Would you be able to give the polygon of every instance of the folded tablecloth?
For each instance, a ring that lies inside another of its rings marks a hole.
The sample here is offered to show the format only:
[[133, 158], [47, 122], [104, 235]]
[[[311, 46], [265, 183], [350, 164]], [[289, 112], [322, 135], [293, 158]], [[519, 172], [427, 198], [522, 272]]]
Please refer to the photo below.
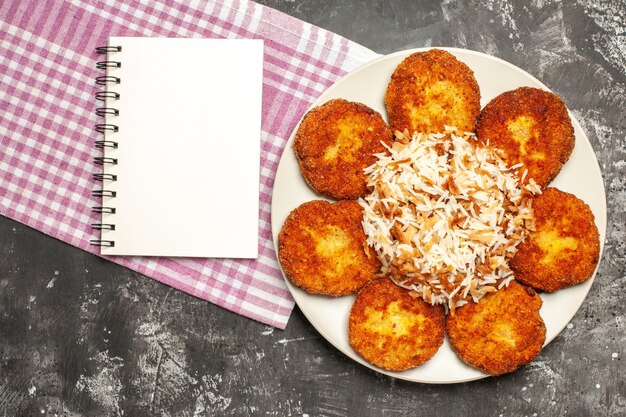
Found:
[[285, 328], [294, 304], [281, 275], [273, 247], [270, 221], [271, 193], [278, 162], [291, 132], [312, 101], [341, 75], [376, 57], [375, 53], [344, 38], [264, 6], [246, 1], [179, 1], [138, 2], [59, 0], [40, 1], [6, 0], [0, 3], [0, 213], [93, 254], [100, 251], [88, 242], [99, 237], [90, 225], [99, 219], [90, 207], [98, 204], [90, 193], [97, 186], [90, 174], [99, 171], [92, 161], [100, 153], [93, 146], [99, 135], [93, 129], [98, 120], [94, 112], [96, 86], [93, 79], [100, 73], [95, 68], [97, 46], [106, 45], [109, 36], [205, 37], [210, 38], [262, 38], [265, 42], [260, 192], [260, 226], [259, 257], [255, 260], [179, 258], [114, 257], [108, 259], [171, 286], [240, 314], [280, 328]]

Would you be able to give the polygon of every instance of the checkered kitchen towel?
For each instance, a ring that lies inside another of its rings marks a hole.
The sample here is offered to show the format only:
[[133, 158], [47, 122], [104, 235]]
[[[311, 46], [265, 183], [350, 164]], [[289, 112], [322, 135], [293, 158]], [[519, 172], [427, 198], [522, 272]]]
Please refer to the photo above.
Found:
[[285, 328], [294, 303], [283, 281], [273, 248], [270, 219], [271, 192], [279, 158], [293, 129], [312, 101], [341, 75], [374, 58], [376, 54], [343, 38], [266, 7], [247, 1], [114, 1], [82, 2], [78, 0], [5, 0], [0, 3], [0, 213], [84, 250], [97, 253], [99, 249], [88, 244], [89, 240], [99, 238], [89, 225], [98, 219], [90, 210], [96, 203], [90, 193], [96, 186], [90, 175], [97, 170], [92, 161], [98, 154], [93, 145], [99, 135], [92, 129], [98, 121], [93, 111], [95, 107], [96, 46], [106, 45], [109, 36], [141, 36], [231, 38], [262, 38], [265, 42], [264, 84], [260, 192], [260, 243], [258, 260], [116, 257], [111, 260], [178, 289], [259, 321], [281, 328]]

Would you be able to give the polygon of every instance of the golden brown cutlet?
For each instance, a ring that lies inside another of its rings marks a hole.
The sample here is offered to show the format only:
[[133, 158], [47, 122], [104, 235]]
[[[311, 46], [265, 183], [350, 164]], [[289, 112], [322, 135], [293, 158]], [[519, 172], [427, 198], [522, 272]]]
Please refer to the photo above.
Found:
[[510, 264], [512, 270], [519, 281], [534, 288], [550, 292], [580, 283], [590, 278], [594, 271], [599, 259], [600, 248], [599, 233], [594, 221], [594, 216], [588, 205], [574, 195], [549, 187], [540, 195], [534, 198], [532, 207], [535, 218], [535, 231], [531, 231], [525, 241], [518, 246], [518, 250]]
[[479, 116], [476, 131], [479, 140], [503, 151], [503, 157], [511, 167], [519, 163], [525, 164], [520, 171], [527, 169], [527, 180], [533, 178], [541, 188], [545, 188], [557, 175], [571, 154], [575, 143], [574, 130], [566, 107], [559, 97], [552, 93], [540, 89], [527, 87], [520, 88], [503, 93], [492, 100], [484, 107]]
[[355, 199], [363, 196], [367, 193], [366, 178], [362, 170], [376, 161], [374, 154], [386, 151], [381, 142], [390, 144], [393, 137], [391, 132], [380, 114], [363, 104], [339, 99], [335, 99], [309, 111], [303, 119], [296, 133], [294, 141], [294, 149], [303, 176], [311, 188], [319, 194], [334, 199]]
[[539, 313], [543, 301], [533, 289], [513, 281], [506, 287], [484, 296], [479, 303], [470, 303], [456, 309], [454, 314], [449, 314], [446, 321], [446, 330], [453, 350], [464, 362], [491, 375], [499, 375], [514, 371], [521, 366], [530, 362], [539, 354], [545, 340], [545, 325]]
[[446, 126], [455, 126], [461, 131], [474, 131], [476, 119], [480, 111], [480, 90], [472, 70], [464, 63], [458, 60], [447, 51], [433, 49], [428, 51], [414, 53], [403, 60], [396, 68], [392, 76], [385, 95], [385, 102], [390, 125], [394, 132], [408, 130], [410, 134], [414, 132], [431, 133], [443, 132]]
[[286, 276], [296, 285], [311, 293], [338, 296], [354, 293], [374, 277], [381, 265], [374, 252], [366, 243], [366, 237], [361, 226], [362, 210], [356, 201], [343, 201], [334, 203], [318, 200], [314, 200], [303, 204], [292, 211], [284, 223], [278, 237], [278, 257]]
[[424, 302], [421, 298], [413, 299], [406, 290], [397, 286], [387, 276], [373, 281], [359, 291], [350, 313], [349, 322], [349, 341], [354, 350], [367, 361], [385, 370], [401, 371], [415, 367], [429, 360], [437, 351], [444, 339], [445, 317], [444, 308], [440, 305], [435, 306]]

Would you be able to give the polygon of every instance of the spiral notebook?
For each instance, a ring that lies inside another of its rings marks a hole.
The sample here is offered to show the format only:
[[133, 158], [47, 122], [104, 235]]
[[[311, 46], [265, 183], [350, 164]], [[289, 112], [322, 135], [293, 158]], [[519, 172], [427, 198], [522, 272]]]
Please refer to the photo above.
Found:
[[101, 134], [95, 144], [101, 152], [94, 161], [103, 168], [93, 176], [102, 184], [94, 193], [99, 205], [93, 209], [101, 214], [101, 222], [92, 225], [101, 231], [101, 238], [90, 243], [101, 246], [102, 255], [172, 256], [238, 258], [256, 258], [258, 253], [259, 178], [263, 56], [263, 40], [192, 39], [111, 37], [107, 46], [97, 48], [101, 55], [96, 67], [103, 72], [96, 81], [103, 89], [95, 94], [101, 105], [95, 110], [100, 118], [96, 128]]

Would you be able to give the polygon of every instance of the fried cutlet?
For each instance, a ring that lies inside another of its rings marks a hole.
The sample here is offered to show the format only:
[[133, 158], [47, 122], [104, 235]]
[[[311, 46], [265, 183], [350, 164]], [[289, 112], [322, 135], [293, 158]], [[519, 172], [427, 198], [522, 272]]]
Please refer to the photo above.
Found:
[[588, 205], [574, 195], [549, 187], [533, 200], [532, 206], [535, 219], [535, 231], [530, 232], [526, 240], [518, 246], [518, 250], [509, 265], [519, 281], [534, 288], [550, 292], [566, 287], [578, 284], [590, 278], [594, 271], [599, 259], [600, 248], [599, 233], [594, 221], [594, 216]]
[[456, 309], [454, 314], [449, 314], [446, 323], [446, 330], [453, 350], [464, 362], [491, 375], [499, 375], [514, 371], [521, 366], [530, 362], [539, 354], [545, 340], [546, 327], [539, 313], [542, 301], [538, 294], [532, 289], [513, 281], [508, 286], [485, 296], [477, 303], [470, 303]]
[[575, 144], [574, 130], [565, 105], [559, 97], [552, 93], [537, 88], [521, 87], [514, 90], [505, 92], [491, 100], [480, 113], [476, 128], [477, 136], [482, 143], [487, 143], [503, 151], [503, 157], [510, 166], [522, 163], [521, 173], [525, 168], [528, 170], [527, 179], [533, 178], [540, 187], [545, 188], [557, 175], [570, 156]]
[[472, 70], [464, 63], [458, 60], [451, 54], [443, 50], [433, 49], [428, 51], [414, 53], [403, 60], [393, 73], [385, 95], [385, 103], [392, 132], [408, 130], [410, 134], [414, 132], [431, 133], [443, 132], [446, 126], [455, 126], [461, 131], [474, 131], [476, 119], [480, 111], [480, 90]]
[[334, 99], [308, 112], [303, 119], [296, 133], [294, 141], [294, 149], [303, 177], [312, 189], [320, 195], [339, 200], [344, 199], [355, 199], [363, 196], [367, 193], [366, 178], [362, 170], [376, 161], [374, 154], [386, 151], [381, 142], [390, 144], [393, 137], [391, 132], [380, 114], [364, 104], [338, 99]]
[[420, 298], [413, 299], [406, 289], [398, 287], [387, 276], [373, 281], [360, 290], [352, 307], [349, 318], [349, 341], [354, 350], [367, 361], [386, 370], [401, 371], [415, 367], [429, 360], [437, 351], [443, 342], [445, 325], [445, 313], [442, 305], [432, 305], [425, 302]]
[[338, 296], [354, 293], [374, 277], [381, 265], [374, 252], [366, 243], [366, 237], [361, 226], [362, 212], [360, 205], [355, 201], [343, 201], [334, 203], [318, 200], [303, 203], [291, 212], [283, 225], [278, 238], [278, 257], [286, 276], [296, 285], [311, 293]]

